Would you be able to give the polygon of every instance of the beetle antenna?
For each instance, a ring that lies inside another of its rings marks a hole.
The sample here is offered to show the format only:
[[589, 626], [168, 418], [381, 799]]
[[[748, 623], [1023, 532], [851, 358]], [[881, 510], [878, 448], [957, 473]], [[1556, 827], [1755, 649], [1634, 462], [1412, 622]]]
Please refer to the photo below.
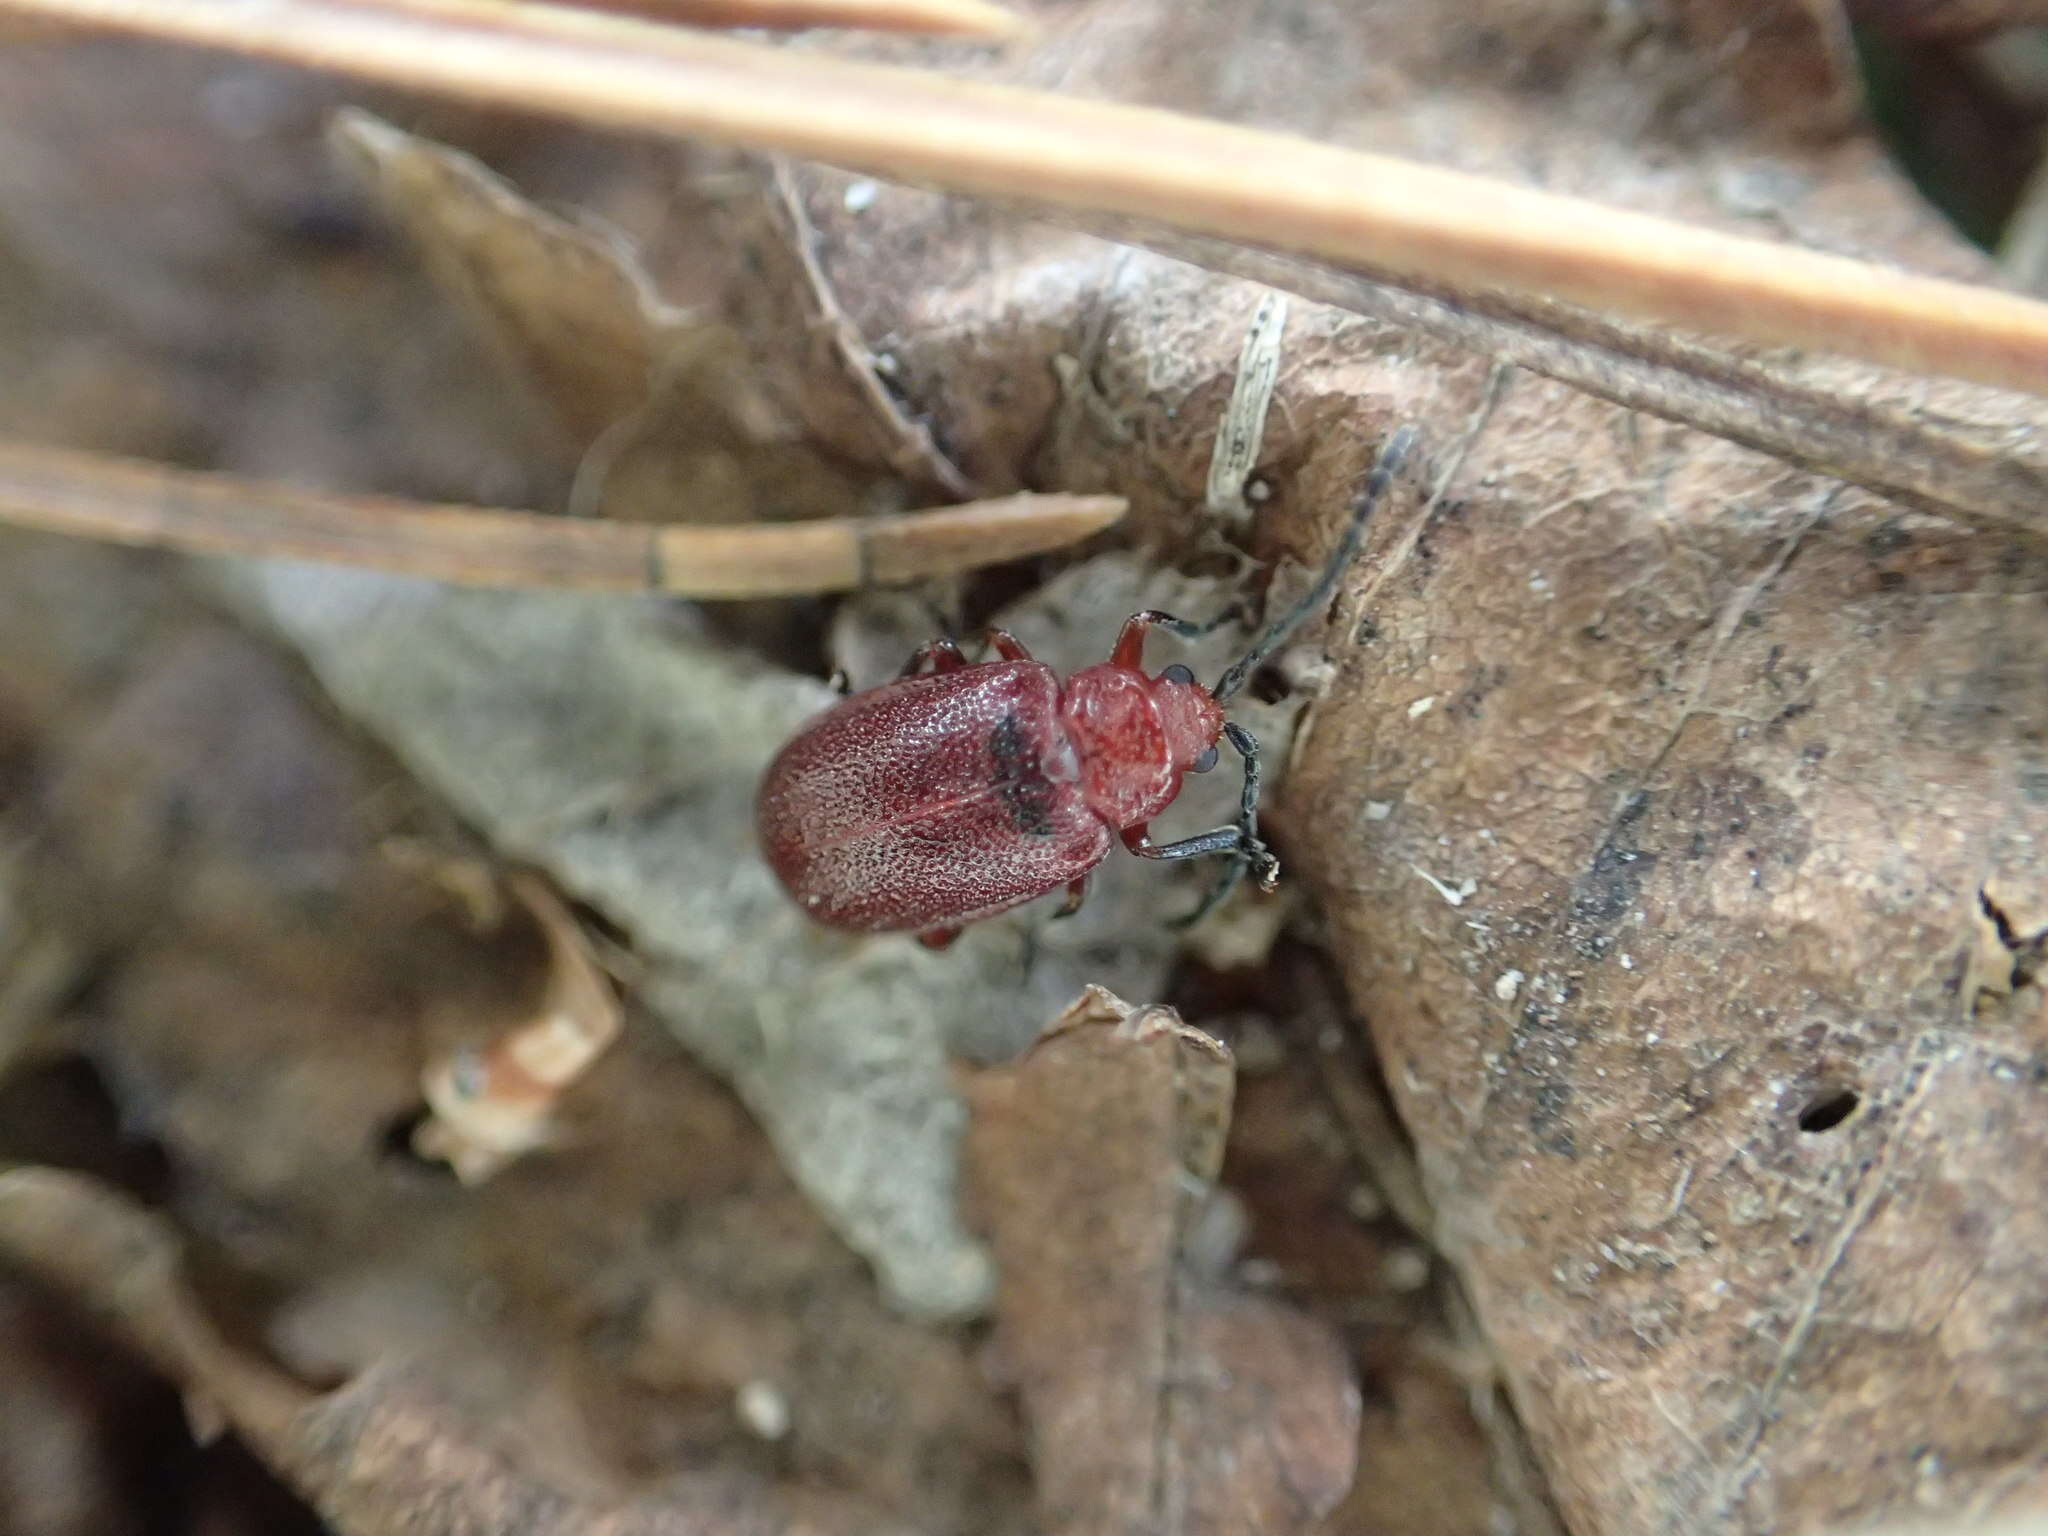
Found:
[[1225, 672], [1211, 691], [1217, 702], [1225, 701], [1240, 691], [1248, 679], [1286, 640], [1307, 619], [1326, 606], [1361, 545], [1368, 520], [1414, 446], [1418, 435], [1414, 426], [1402, 426], [1386, 441], [1357, 499], [1348, 528], [1311, 590], [1285, 614], [1271, 624], [1245, 655]]

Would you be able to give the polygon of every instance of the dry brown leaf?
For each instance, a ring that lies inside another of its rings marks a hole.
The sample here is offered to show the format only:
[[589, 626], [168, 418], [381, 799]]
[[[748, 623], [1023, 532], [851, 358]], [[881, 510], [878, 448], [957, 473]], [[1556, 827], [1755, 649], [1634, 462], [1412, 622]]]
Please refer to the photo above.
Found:
[[740, 335], [716, 319], [664, 304], [619, 236], [576, 226], [534, 206], [470, 156], [407, 134], [358, 109], [337, 115], [332, 140], [416, 246], [440, 284], [467, 309], [557, 414], [586, 458], [574, 510], [632, 522], [743, 523], [764, 519], [850, 515], [872, 510], [870, 486], [816, 452], [766, 393]]
[[877, 478], [895, 476], [918, 504], [968, 499], [973, 488], [885, 389], [870, 354], [824, 284], [810, 247], [813, 233], [777, 176], [746, 193], [729, 185], [710, 201], [747, 281], [731, 285], [732, 323], [667, 304], [622, 235], [569, 222], [537, 207], [470, 156], [401, 131], [359, 109], [336, 114], [332, 141], [416, 245], [440, 284], [470, 312], [555, 411], [587, 455], [574, 509], [631, 521], [727, 522], [855, 514], [898, 496]]
[[[473, 1191], [418, 1165], [402, 1149], [422, 1064], [529, 1007], [546, 983], [546, 946], [523, 924], [479, 935], [455, 894], [380, 855], [391, 829], [446, 826], [249, 638], [185, 607], [184, 634], [141, 628], [152, 598], [177, 611], [176, 588], [155, 589], [139, 564], [103, 550], [10, 537], [0, 621], [13, 661], [0, 693], [7, 716], [68, 660], [73, 682], [42, 707], [90, 726], [38, 730], [36, 915], [52, 931], [90, 942], [93, 989], [68, 1000], [67, 1070], [99, 1079], [143, 1169], [154, 1168], [177, 1220], [262, 1297], [234, 1288], [221, 1312], [309, 1381], [340, 1381], [395, 1358], [410, 1363], [412, 1416], [491, 1429], [535, 1482], [584, 1491], [582, 1508], [688, 1468], [721, 1467], [801, 1501], [821, 1485], [930, 1533], [1019, 1531], [1028, 1511], [1015, 1425], [976, 1370], [967, 1337], [892, 1316], [865, 1265], [830, 1235], [736, 1100], [651, 1026], [629, 1030], [556, 1108], [560, 1141]], [[0, 1157], [69, 1157], [72, 1137], [23, 1144], [31, 1118], [0, 1097]], [[95, 655], [110, 641], [141, 654], [99, 685], [66, 643]], [[760, 1402], [779, 1403], [785, 1428], [772, 1446], [756, 1426]]]
[[[1974, 1026], [1959, 990], [1986, 881], [2040, 888], [2038, 776], [2040, 559], [2011, 542], [1959, 539], [1829, 485], [1769, 473], [1697, 439], [1655, 439], [1516, 380], [1429, 511], [1421, 487], [1396, 517], [1410, 530], [1352, 608], [1358, 637], [1302, 756], [1291, 825], [1339, 923], [1336, 939], [1422, 1153], [1446, 1249], [1463, 1264], [1573, 1525], [1591, 1531], [1796, 1529], [1912, 1506], [1990, 1501], [2040, 1454], [2038, 1374], [1993, 1343], [2043, 1303], [2039, 1275], [2006, 1258], [2041, 1241], [2029, 1194], [2048, 1158], [2038, 1127], [2040, 1054], [2034, 1042]], [[1835, 195], [1878, 213], [1880, 193], [1844, 180]], [[1467, 893], [1455, 905], [1424, 878]]]
[[540, 211], [472, 157], [407, 134], [365, 111], [347, 108], [335, 116], [330, 132], [336, 153], [372, 193], [389, 219], [410, 240], [436, 281], [470, 313], [549, 404], [581, 445], [640, 408], [671, 348], [703, 370], [705, 407], [714, 414], [710, 430], [730, 432], [742, 441], [774, 431], [764, 405], [750, 401], [737, 342], [714, 323], [697, 322], [663, 305], [631, 262], [621, 241]]
[[[2043, 1302], [2039, 1275], [2015, 1257], [2042, 1242], [2025, 1189], [2042, 1180], [2040, 987], [1975, 1018], [1958, 997], [1980, 930], [1979, 889], [2039, 911], [2043, 765], [2039, 554], [2008, 532], [1944, 528], [1883, 501], [1434, 344], [1407, 331], [1295, 307], [1259, 473], [1272, 489], [1264, 532], [1305, 560], [1326, 540], [1375, 443], [1399, 421], [1423, 423], [1428, 451], [1384, 515], [1330, 628], [1306, 647], [1334, 664], [1274, 813], [1295, 872], [1310, 883], [1413, 1135], [1442, 1245], [1472, 1281], [1481, 1321], [1571, 1529], [1756, 1532], [2014, 1497], [2044, 1456], [2042, 1387], [2031, 1358], [2001, 1348]], [[1533, 144], [1551, 186], [1650, 197], [1684, 216], [1789, 225], [1815, 241], [1960, 273], [1975, 259], [1907, 197], [1866, 140], [1811, 136], [1831, 56], [1800, 7], [1705, 6], [1621, 40], [1589, 10], [1546, 11], [1473, 3], [1322, 14], [1312, 40], [1105, 5], [1069, 13], [1036, 77], [1099, 90], [1142, 73], [1154, 99], [1392, 147], [1453, 135], [1466, 164], [1527, 170]], [[1184, 549], [1236, 365], [1248, 290], [902, 192], [865, 224], [842, 211], [847, 178], [810, 172], [808, 199], [839, 295], [867, 333], [896, 335], [903, 380], [970, 462], [1043, 444], [1036, 475], [1130, 489], [1138, 522]], [[1991, 431], [1968, 456], [1993, 477], [2033, 472], [1984, 444], [2037, 432], [2029, 406], [1987, 417], [1987, 398], [1902, 382], [1882, 403], [1903, 418], [1978, 417]], [[1016, 391], [1052, 337], [1083, 364], [1068, 413], [1054, 390]], [[1197, 66], [1228, 36], [1266, 62], [1227, 79]], [[1807, 384], [1853, 407], [1872, 397], [1802, 366]], [[1475, 33], [1504, 39], [1492, 65], [1463, 52]], [[1382, 71], [1369, 94], [1333, 58]]]
[[728, 284], [726, 304], [733, 325], [746, 337], [760, 377], [814, 439], [848, 462], [891, 471], [922, 500], [958, 500], [973, 494], [973, 485], [935, 443], [928, 425], [911, 419], [883, 382], [876, 358], [833, 294], [817, 258], [816, 233], [795, 193], [787, 166], [776, 163], [751, 179], [736, 173], [713, 205], [738, 278]]
[[[1372, 1021], [1457, 1260], [1574, 1528], [1590, 1533], [1791, 1528], [2038, 1494], [2043, 1396], [2030, 1340], [2039, 1308], [2039, 987], [1967, 1014], [1968, 961], [2014, 967], [1981, 943], [1981, 890], [2019, 914], [2040, 910], [2039, 558], [1996, 532], [1958, 536], [1876, 500], [1518, 374], [1497, 385], [1484, 364], [1403, 331], [1296, 306], [1261, 464], [1260, 553], [1314, 558], [1373, 444], [1395, 420], [1423, 419], [1431, 453], [1381, 526], [1321, 648], [1332, 673], [1273, 821]], [[1836, 100], [1791, 6], [1539, 7], [1492, 0], [1266, 14], [1127, 5], [1063, 6], [1049, 48], [1021, 66], [1080, 91], [1142, 79], [1151, 98], [1339, 139], [1441, 154], [1552, 185], [1971, 276], [1970, 258], [1908, 198], [1862, 134], [1816, 134], [1813, 103]], [[798, 172], [826, 279], [863, 334], [887, 339], [901, 383], [980, 478], [1132, 487], [1149, 531], [1185, 549], [1235, 365], [1251, 291], [890, 188], [855, 218], [845, 178]], [[544, 676], [589, 633], [572, 627], [493, 651], [493, 612], [429, 651], [475, 645], [496, 677]], [[161, 1078], [236, 1084], [257, 1052], [190, 1061], [169, 1050]], [[493, 823], [514, 835], [556, 813], [580, 835], [575, 801], [505, 798]], [[410, 738], [425, 763], [505, 752], [512, 727], [488, 741]], [[1889, 400], [1896, 412], [1977, 414], [1983, 399], [1933, 388]], [[374, 694], [337, 641], [322, 663]], [[670, 743], [631, 711], [618, 737]], [[1797, 1128], [1857, 1090], [1848, 1119]], [[202, 1126], [242, 1107], [218, 1085]], [[1048, 354], [1067, 352], [1065, 410]], [[546, 719], [547, 694], [509, 713]]]
[[541, 1536], [570, 1536], [600, 1528], [621, 1536], [853, 1536], [901, 1529], [846, 1500], [808, 1510], [743, 1476], [679, 1475], [658, 1496], [624, 1502], [594, 1500], [550, 1485], [415, 1368], [373, 1368], [331, 1393], [316, 1393], [224, 1339], [195, 1300], [182, 1274], [182, 1244], [167, 1222], [84, 1178], [52, 1169], [20, 1168], [0, 1173], [0, 1254], [84, 1305], [186, 1392], [206, 1398], [264, 1459], [297, 1486], [342, 1536], [458, 1536], [520, 1529]]
[[1040, 1505], [1050, 1532], [1306, 1532], [1349, 1488], [1357, 1445], [1359, 1398], [1342, 1345], [1320, 1325], [1270, 1300], [1221, 1290], [1189, 1265], [1187, 1225], [1219, 1169], [1233, 1080], [1229, 1053], [1164, 1008], [1136, 1009], [1093, 987], [1013, 1066], [983, 1070], [970, 1082], [969, 1184], [999, 1260], [998, 1343], [1020, 1384], [1032, 1432]]

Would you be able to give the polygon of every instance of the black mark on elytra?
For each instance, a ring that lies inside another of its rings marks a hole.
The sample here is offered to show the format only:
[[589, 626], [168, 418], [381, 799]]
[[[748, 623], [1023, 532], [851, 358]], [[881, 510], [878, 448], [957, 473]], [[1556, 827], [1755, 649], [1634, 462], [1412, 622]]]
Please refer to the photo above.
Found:
[[994, 787], [1008, 809], [1018, 830], [1028, 836], [1050, 837], [1054, 830], [1051, 813], [1053, 786], [1043, 772], [1039, 759], [1015, 713], [1009, 713], [992, 731], [989, 738], [990, 753], [995, 769]]

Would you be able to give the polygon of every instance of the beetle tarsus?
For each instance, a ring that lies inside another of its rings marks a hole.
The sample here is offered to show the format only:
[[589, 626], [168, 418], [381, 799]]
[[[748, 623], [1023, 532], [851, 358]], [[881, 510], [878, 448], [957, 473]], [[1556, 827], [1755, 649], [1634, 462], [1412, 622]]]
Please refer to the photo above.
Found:
[[1261, 844], [1249, 862], [1255, 882], [1264, 893], [1270, 894], [1277, 889], [1281, 872], [1280, 860]]
[[1064, 901], [1061, 906], [1053, 915], [1055, 920], [1064, 919], [1075, 915], [1085, 902], [1089, 887], [1089, 877], [1085, 875], [1067, 884]]

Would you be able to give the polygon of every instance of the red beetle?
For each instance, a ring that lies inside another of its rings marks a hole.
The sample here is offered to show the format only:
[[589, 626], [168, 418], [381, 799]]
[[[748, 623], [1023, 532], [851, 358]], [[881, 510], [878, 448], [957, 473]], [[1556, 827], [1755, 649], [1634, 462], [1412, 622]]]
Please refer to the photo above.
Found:
[[[1004, 630], [988, 634], [1000, 660], [970, 664], [952, 640], [936, 640], [916, 653], [897, 680], [842, 700], [808, 723], [779, 753], [764, 777], [757, 800], [757, 830], [770, 865], [797, 903], [821, 924], [859, 931], [910, 931], [935, 948], [950, 942], [963, 926], [1066, 886], [1068, 912], [1081, 905], [1089, 874], [1110, 852], [1113, 833], [1137, 856], [1166, 860], [1223, 853], [1231, 864], [1189, 923], [1226, 895], [1248, 869], [1267, 890], [1277, 881], [1278, 863], [1257, 835], [1258, 745], [1248, 731], [1224, 718], [1222, 706], [1303, 620], [1326, 605], [1361, 540], [1366, 520], [1413, 445], [1413, 428], [1402, 428], [1386, 443], [1363, 489], [1345, 536], [1313, 589], [1207, 691], [1178, 663], [1151, 678], [1142, 671], [1142, 643], [1152, 627], [1187, 637], [1209, 629], [1153, 610], [1127, 619], [1108, 659], [1061, 679]], [[1216, 763], [1219, 739], [1227, 739], [1246, 766], [1236, 823], [1164, 845], [1151, 841], [1148, 823], [1176, 799], [1186, 773], [1208, 771]]]

